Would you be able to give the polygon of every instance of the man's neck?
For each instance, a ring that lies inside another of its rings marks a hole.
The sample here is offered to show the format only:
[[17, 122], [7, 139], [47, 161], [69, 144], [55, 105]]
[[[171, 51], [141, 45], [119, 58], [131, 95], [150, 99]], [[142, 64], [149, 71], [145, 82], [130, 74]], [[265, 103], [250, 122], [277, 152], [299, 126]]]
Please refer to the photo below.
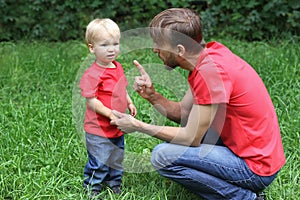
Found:
[[193, 71], [197, 63], [197, 61], [199, 57], [203, 50], [203, 48], [199, 53], [191, 54], [184, 55], [186, 56], [184, 57], [178, 58], [178, 62], [181, 68], [189, 71]]

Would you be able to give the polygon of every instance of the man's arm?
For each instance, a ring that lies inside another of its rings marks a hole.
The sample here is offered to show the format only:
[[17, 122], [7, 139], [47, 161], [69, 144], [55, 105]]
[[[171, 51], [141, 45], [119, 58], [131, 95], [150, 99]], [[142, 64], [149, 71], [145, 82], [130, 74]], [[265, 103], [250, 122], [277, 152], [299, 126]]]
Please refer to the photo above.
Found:
[[118, 126], [118, 128], [127, 133], [137, 131], [145, 133], [149, 135], [168, 142], [188, 146], [199, 146], [201, 142], [203, 137], [210, 126], [215, 116], [218, 106], [216, 105], [193, 105], [185, 127], [158, 126], [145, 123], [136, 119], [129, 115], [124, 114], [114, 111], [113, 112], [116, 117], [111, 123]]
[[178, 123], [181, 123], [182, 126], [185, 126], [191, 109], [193, 104], [192, 105], [193, 101], [192, 96], [190, 89], [186, 92], [186, 93], [181, 102], [175, 102], [167, 99], [160, 94], [160, 93], [156, 92], [147, 99], [161, 114], [169, 119]]
[[182, 124], [180, 125], [185, 125], [190, 111], [192, 106], [193, 99], [192, 98], [192, 94], [190, 90], [190, 89], [187, 91], [181, 102], [175, 102], [167, 99], [159, 93], [155, 91], [155, 89], [152, 84], [151, 78], [150, 77], [142, 66], [135, 59], [134, 63], [141, 75], [142, 76], [137, 76], [135, 79], [134, 87], [140, 96], [147, 100], [164, 116], [170, 119], [171, 120]]

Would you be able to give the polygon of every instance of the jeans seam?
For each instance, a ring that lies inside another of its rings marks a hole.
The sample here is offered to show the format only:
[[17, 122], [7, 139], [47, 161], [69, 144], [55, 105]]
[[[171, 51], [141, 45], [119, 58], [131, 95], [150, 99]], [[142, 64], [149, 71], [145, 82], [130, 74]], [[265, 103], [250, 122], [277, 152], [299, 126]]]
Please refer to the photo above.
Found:
[[210, 189], [216, 193], [220, 194], [220, 195], [224, 196], [224, 194], [222, 193], [219, 192], [221, 191], [216, 190], [212, 187], [208, 186], [210, 185], [204, 184], [203, 183], [198, 181], [198, 180], [192, 178], [185, 175], [184, 173], [179, 172], [177, 173], [185, 177], [186, 180], [190, 180], [198, 183], [199, 184], [204, 186]]
[[229, 170], [241, 173], [245, 171], [246, 170], [240, 169], [229, 167], [224, 166], [219, 164], [215, 162], [213, 162], [209, 160], [204, 159], [201, 161], [206, 163], [206, 164], [218, 166], [219, 168], [223, 168], [225, 170]]
[[[250, 175], [249, 176], [249, 171], [247, 170], [240, 169], [229, 167], [224, 166], [220, 165], [217, 163], [205, 160], [204, 158], [203, 161], [204, 162], [208, 165], [214, 165], [219, 167], [217, 168], [222, 168], [224, 171], [229, 170], [230, 170], [234, 173], [238, 173], [241, 174], [242, 178], [241, 176], [238, 180], [231, 180], [227, 178], [226, 179], [220, 178], [227, 182], [232, 184], [237, 185], [240, 187], [247, 189], [248, 188], [246, 188], [239, 184], [241, 183], [243, 183], [245, 184], [249, 187], [248, 189], [252, 189], [250, 190], [255, 191], [255, 187], [254, 189], [251, 183], [254, 178], [255, 180], [255, 175], [254, 173]], [[245, 174], [247, 174], [248, 178], [245, 177]], [[212, 175], [214, 174], [209, 173]]]

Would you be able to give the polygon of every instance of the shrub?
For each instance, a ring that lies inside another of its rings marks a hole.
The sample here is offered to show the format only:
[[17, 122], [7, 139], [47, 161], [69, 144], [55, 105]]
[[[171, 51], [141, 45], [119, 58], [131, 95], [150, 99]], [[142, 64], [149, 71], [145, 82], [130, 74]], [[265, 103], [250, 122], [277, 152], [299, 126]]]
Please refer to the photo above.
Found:
[[239, 39], [256, 40], [269, 39], [273, 37], [288, 37], [292, 35], [300, 35], [300, 2], [297, 0], [242, 0], [238, 1], [226, 0], [209, 0], [209, 8], [203, 13], [203, 19], [210, 35], [214, 35], [218, 34], [227, 36], [229, 35]]
[[16, 3], [8, 0], [0, 0], [0, 11], [2, 16], [0, 20], [0, 41], [7, 40], [17, 40], [25, 38], [28, 39], [44, 39], [50, 41], [63, 41], [77, 39], [83, 37], [85, 28], [89, 21], [96, 17], [103, 18], [111, 18], [117, 22], [122, 29], [128, 29], [140, 26], [147, 26], [151, 18], [160, 11], [170, 7], [188, 7], [190, 3], [187, 1], [173, 1], [169, 3], [162, 0], [154, 0], [146, 2], [141, 0], [112, 1], [102, 1], [86, 0], [84, 3], [78, 0], [73, 1], [73, 0], [20, 0]]
[[[177, 0], [168, 1], [160, 0], [150, 0], [146, 1], [140, 0], [110, 1], [101, 1], [87, 0], [83, 1], [75, 0], [20, 0], [14, 2], [10, 0], [0, 0], [0, 12], [2, 17], [0, 19], [0, 41], [10, 40], [31, 39], [41, 39], [51, 41], [62, 41], [78, 39], [83, 39], [84, 31], [86, 26], [92, 19], [97, 17], [102, 18], [107, 17], [116, 21], [120, 26], [123, 31], [134, 28], [141, 27], [146, 27], [150, 21], [156, 14], [165, 9], [172, 7], [187, 7], [197, 10], [201, 15], [204, 22], [205, 35], [209, 36], [224, 35], [231, 35], [238, 39], [257, 40], [272, 38], [273, 34], [277, 36], [282, 35], [286, 36], [300, 33], [300, 2], [296, 0], [243, 0], [239, 1], [223, 0], [213, 0], [201, 1], [187, 0], [183, 1]], [[209, 5], [207, 9], [203, 10]]]

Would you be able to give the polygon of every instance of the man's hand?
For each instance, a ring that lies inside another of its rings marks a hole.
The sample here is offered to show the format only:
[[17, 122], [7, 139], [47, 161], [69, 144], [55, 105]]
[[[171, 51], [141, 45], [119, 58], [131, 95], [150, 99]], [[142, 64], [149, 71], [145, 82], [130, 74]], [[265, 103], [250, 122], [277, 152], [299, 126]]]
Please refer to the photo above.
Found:
[[111, 125], [115, 125], [118, 126], [119, 129], [125, 133], [130, 133], [136, 131], [138, 127], [138, 120], [137, 120], [132, 116], [128, 114], [117, 112], [119, 111], [113, 110], [112, 112], [115, 117], [110, 122]]
[[133, 62], [135, 66], [136, 66], [139, 71], [141, 75], [142, 76], [139, 76], [135, 77], [134, 88], [137, 91], [139, 95], [145, 99], [149, 99], [155, 92], [155, 90], [153, 86], [152, 87], [152, 82], [149, 75], [148, 74], [145, 70], [142, 65], [140, 65], [138, 61], [134, 60]]

